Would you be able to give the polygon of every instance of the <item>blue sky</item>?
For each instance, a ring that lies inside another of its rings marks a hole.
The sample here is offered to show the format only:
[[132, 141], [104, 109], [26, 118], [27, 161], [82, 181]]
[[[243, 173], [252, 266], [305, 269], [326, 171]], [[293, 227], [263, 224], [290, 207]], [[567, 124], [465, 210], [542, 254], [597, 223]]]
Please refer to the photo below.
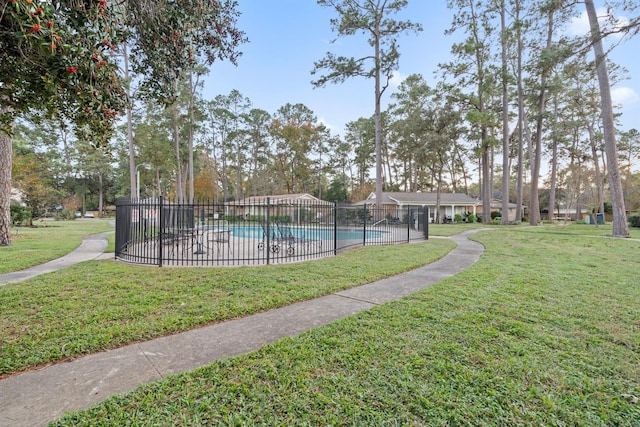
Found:
[[[204, 97], [211, 100], [218, 94], [226, 95], [235, 88], [252, 101], [252, 107], [264, 109], [273, 114], [279, 108], [287, 103], [301, 103], [313, 110], [318, 119], [328, 125], [335, 134], [343, 134], [345, 123], [373, 115], [374, 102], [373, 81], [353, 77], [341, 84], [329, 84], [325, 87], [314, 89], [310, 82], [315, 78], [310, 74], [314, 63], [322, 58], [328, 51], [349, 56], [362, 56], [370, 53], [364, 37], [347, 37], [330, 44], [335, 35], [331, 31], [329, 20], [336, 15], [332, 9], [318, 6], [315, 0], [239, 0], [239, 26], [251, 41], [240, 48], [243, 54], [239, 59], [237, 67], [221, 62], [215, 63], [205, 80]], [[400, 37], [400, 66], [396, 84], [405, 76], [415, 73], [421, 73], [430, 85], [435, 83], [434, 73], [438, 64], [450, 60], [450, 47], [455, 38], [443, 34], [450, 25], [453, 12], [446, 8], [446, 0], [411, 0], [401, 18], [422, 24], [424, 30], [417, 34], [408, 34]], [[623, 104], [622, 129], [640, 128], [640, 35], [616, 48], [612, 55], [613, 60], [628, 69], [630, 78], [614, 88], [614, 100]], [[388, 103], [394, 88], [393, 84], [385, 94], [383, 101]], [[583, 21], [577, 20], [569, 31], [578, 31]]]

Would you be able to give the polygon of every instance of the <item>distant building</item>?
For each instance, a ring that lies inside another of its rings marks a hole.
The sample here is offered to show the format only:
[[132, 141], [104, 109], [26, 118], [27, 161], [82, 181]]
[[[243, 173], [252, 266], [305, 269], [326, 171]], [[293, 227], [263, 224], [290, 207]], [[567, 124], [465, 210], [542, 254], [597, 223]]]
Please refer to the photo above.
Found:
[[10, 199], [10, 203], [13, 203], [24, 204], [23, 197], [24, 199], [24, 193], [20, 190], [16, 188], [12, 187], [11, 188]]
[[297, 193], [295, 194], [290, 194], [248, 197], [240, 200], [225, 203], [225, 210], [228, 215], [232, 215], [239, 216], [243, 218], [261, 218], [266, 219], [267, 211], [267, 206], [269, 206], [269, 215], [282, 217], [285, 216], [289, 217], [291, 222], [299, 222], [303, 215], [307, 221], [311, 218], [316, 218], [320, 220], [327, 217], [334, 204], [330, 202], [319, 199], [307, 193]]
[[[401, 215], [405, 213], [410, 208], [418, 208], [429, 207], [429, 212], [430, 222], [435, 221], [436, 217], [437, 193], [424, 192], [382, 192], [381, 208], [385, 210], [385, 216], [402, 219]], [[459, 193], [440, 193], [440, 205], [439, 218], [442, 223], [445, 219], [453, 219], [456, 214], [463, 215], [467, 213], [477, 214], [477, 208], [481, 202], [465, 194]], [[376, 204], [376, 197], [375, 193], [371, 193], [367, 199], [360, 202], [355, 203], [355, 205]]]
[[[508, 221], [516, 221], [516, 214], [517, 204], [512, 203], [508, 203]], [[496, 199], [491, 199], [491, 205], [490, 212], [502, 212], [502, 200]], [[477, 215], [481, 215], [483, 211], [483, 206], [481, 202], [480, 202], [477, 208]], [[526, 209], [526, 206], [522, 206], [522, 212], [524, 213]]]

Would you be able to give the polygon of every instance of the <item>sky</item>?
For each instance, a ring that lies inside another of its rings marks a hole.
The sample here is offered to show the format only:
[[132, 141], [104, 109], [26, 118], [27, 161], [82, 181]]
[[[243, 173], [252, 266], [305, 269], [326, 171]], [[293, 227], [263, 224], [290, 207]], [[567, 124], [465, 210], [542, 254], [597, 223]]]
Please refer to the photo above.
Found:
[[[319, 120], [329, 127], [333, 134], [344, 135], [345, 124], [363, 117], [371, 117], [374, 111], [374, 82], [360, 77], [351, 78], [340, 84], [328, 84], [322, 88], [313, 88], [311, 81], [318, 77], [310, 75], [315, 62], [323, 58], [327, 52], [358, 57], [370, 54], [370, 49], [363, 37], [343, 37], [332, 43], [336, 36], [331, 30], [330, 19], [337, 16], [332, 8], [321, 7], [313, 0], [238, 0], [239, 17], [238, 28], [245, 32], [250, 42], [240, 47], [242, 54], [236, 67], [227, 62], [214, 63], [209, 74], [205, 77], [203, 95], [207, 99], [213, 99], [217, 94], [226, 95], [235, 88], [252, 102], [252, 108], [261, 108], [272, 114], [285, 104], [302, 103], [313, 111]], [[437, 82], [434, 74], [438, 69], [437, 64], [451, 61], [450, 48], [456, 37], [443, 34], [450, 25], [454, 13], [447, 8], [445, 0], [409, 0], [408, 6], [397, 19], [408, 19], [422, 25], [423, 32], [402, 35], [399, 39], [400, 63], [399, 69], [383, 99], [383, 107], [391, 101], [390, 94], [394, 92], [402, 79], [411, 74], [420, 73], [431, 86]], [[614, 103], [622, 104], [621, 130], [640, 129], [640, 36], [618, 45], [611, 54], [611, 58], [629, 71], [629, 78], [612, 88]], [[581, 19], [576, 19], [566, 31], [573, 32], [587, 31], [588, 27], [585, 14]], [[596, 8], [602, 3], [596, 0]]]

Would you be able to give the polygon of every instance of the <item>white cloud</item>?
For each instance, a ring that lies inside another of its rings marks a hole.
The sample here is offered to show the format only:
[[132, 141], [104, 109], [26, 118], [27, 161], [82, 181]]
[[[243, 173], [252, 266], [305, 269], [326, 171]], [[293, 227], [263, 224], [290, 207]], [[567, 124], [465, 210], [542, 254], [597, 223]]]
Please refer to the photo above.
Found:
[[633, 89], [629, 87], [617, 87], [612, 89], [611, 94], [612, 96], [612, 100], [615, 105], [620, 105], [624, 106], [635, 103], [640, 101], [640, 95]]
[[334, 126], [329, 123], [322, 117], [318, 118], [318, 123], [322, 124], [331, 131], [332, 131], [336, 128]]
[[406, 76], [402, 75], [399, 71], [394, 71], [393, 75], [389, 81], [390, 85], [397, 88], [405, 80]]
[[[619, 17], [613, 21], [613, 26], [606, 8], [598, 8], [596, 12], [601, 28], [609, 31], [612, 29], [618, 29], [629, 24], [629, 19], [625, 17]], [[568, 25], [568, 30], [570, 34], [577, 36], [582, 36], [587, 35], [590, 31], [590, 26], [587, 14], [585, 10], [579, 17], [574, 17]], [[624, 35], [621, 33], [612, 34], [612, 37], [620, 38]]]

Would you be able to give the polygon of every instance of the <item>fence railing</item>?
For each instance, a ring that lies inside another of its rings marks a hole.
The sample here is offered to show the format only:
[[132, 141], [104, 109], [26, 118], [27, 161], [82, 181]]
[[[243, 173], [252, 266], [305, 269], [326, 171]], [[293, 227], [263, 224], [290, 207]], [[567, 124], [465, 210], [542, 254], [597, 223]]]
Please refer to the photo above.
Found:
[[162, 266], [229, 266], [278, 264], [332, 256], [342, 250], [357, 246], [398, 244], [428, 238], [428, 212], [426, 207], [406, 206], [392, 210], [376, 209], [374, 205], [342, 206], [327, 202], [259, 199], [221, 204], [199, 202], [190, 204], [176, 203], [162, 197], [155, 199], [129, 200], [120, 198], [116, 203], [116, 238], [115, 258], [132, 263]]

